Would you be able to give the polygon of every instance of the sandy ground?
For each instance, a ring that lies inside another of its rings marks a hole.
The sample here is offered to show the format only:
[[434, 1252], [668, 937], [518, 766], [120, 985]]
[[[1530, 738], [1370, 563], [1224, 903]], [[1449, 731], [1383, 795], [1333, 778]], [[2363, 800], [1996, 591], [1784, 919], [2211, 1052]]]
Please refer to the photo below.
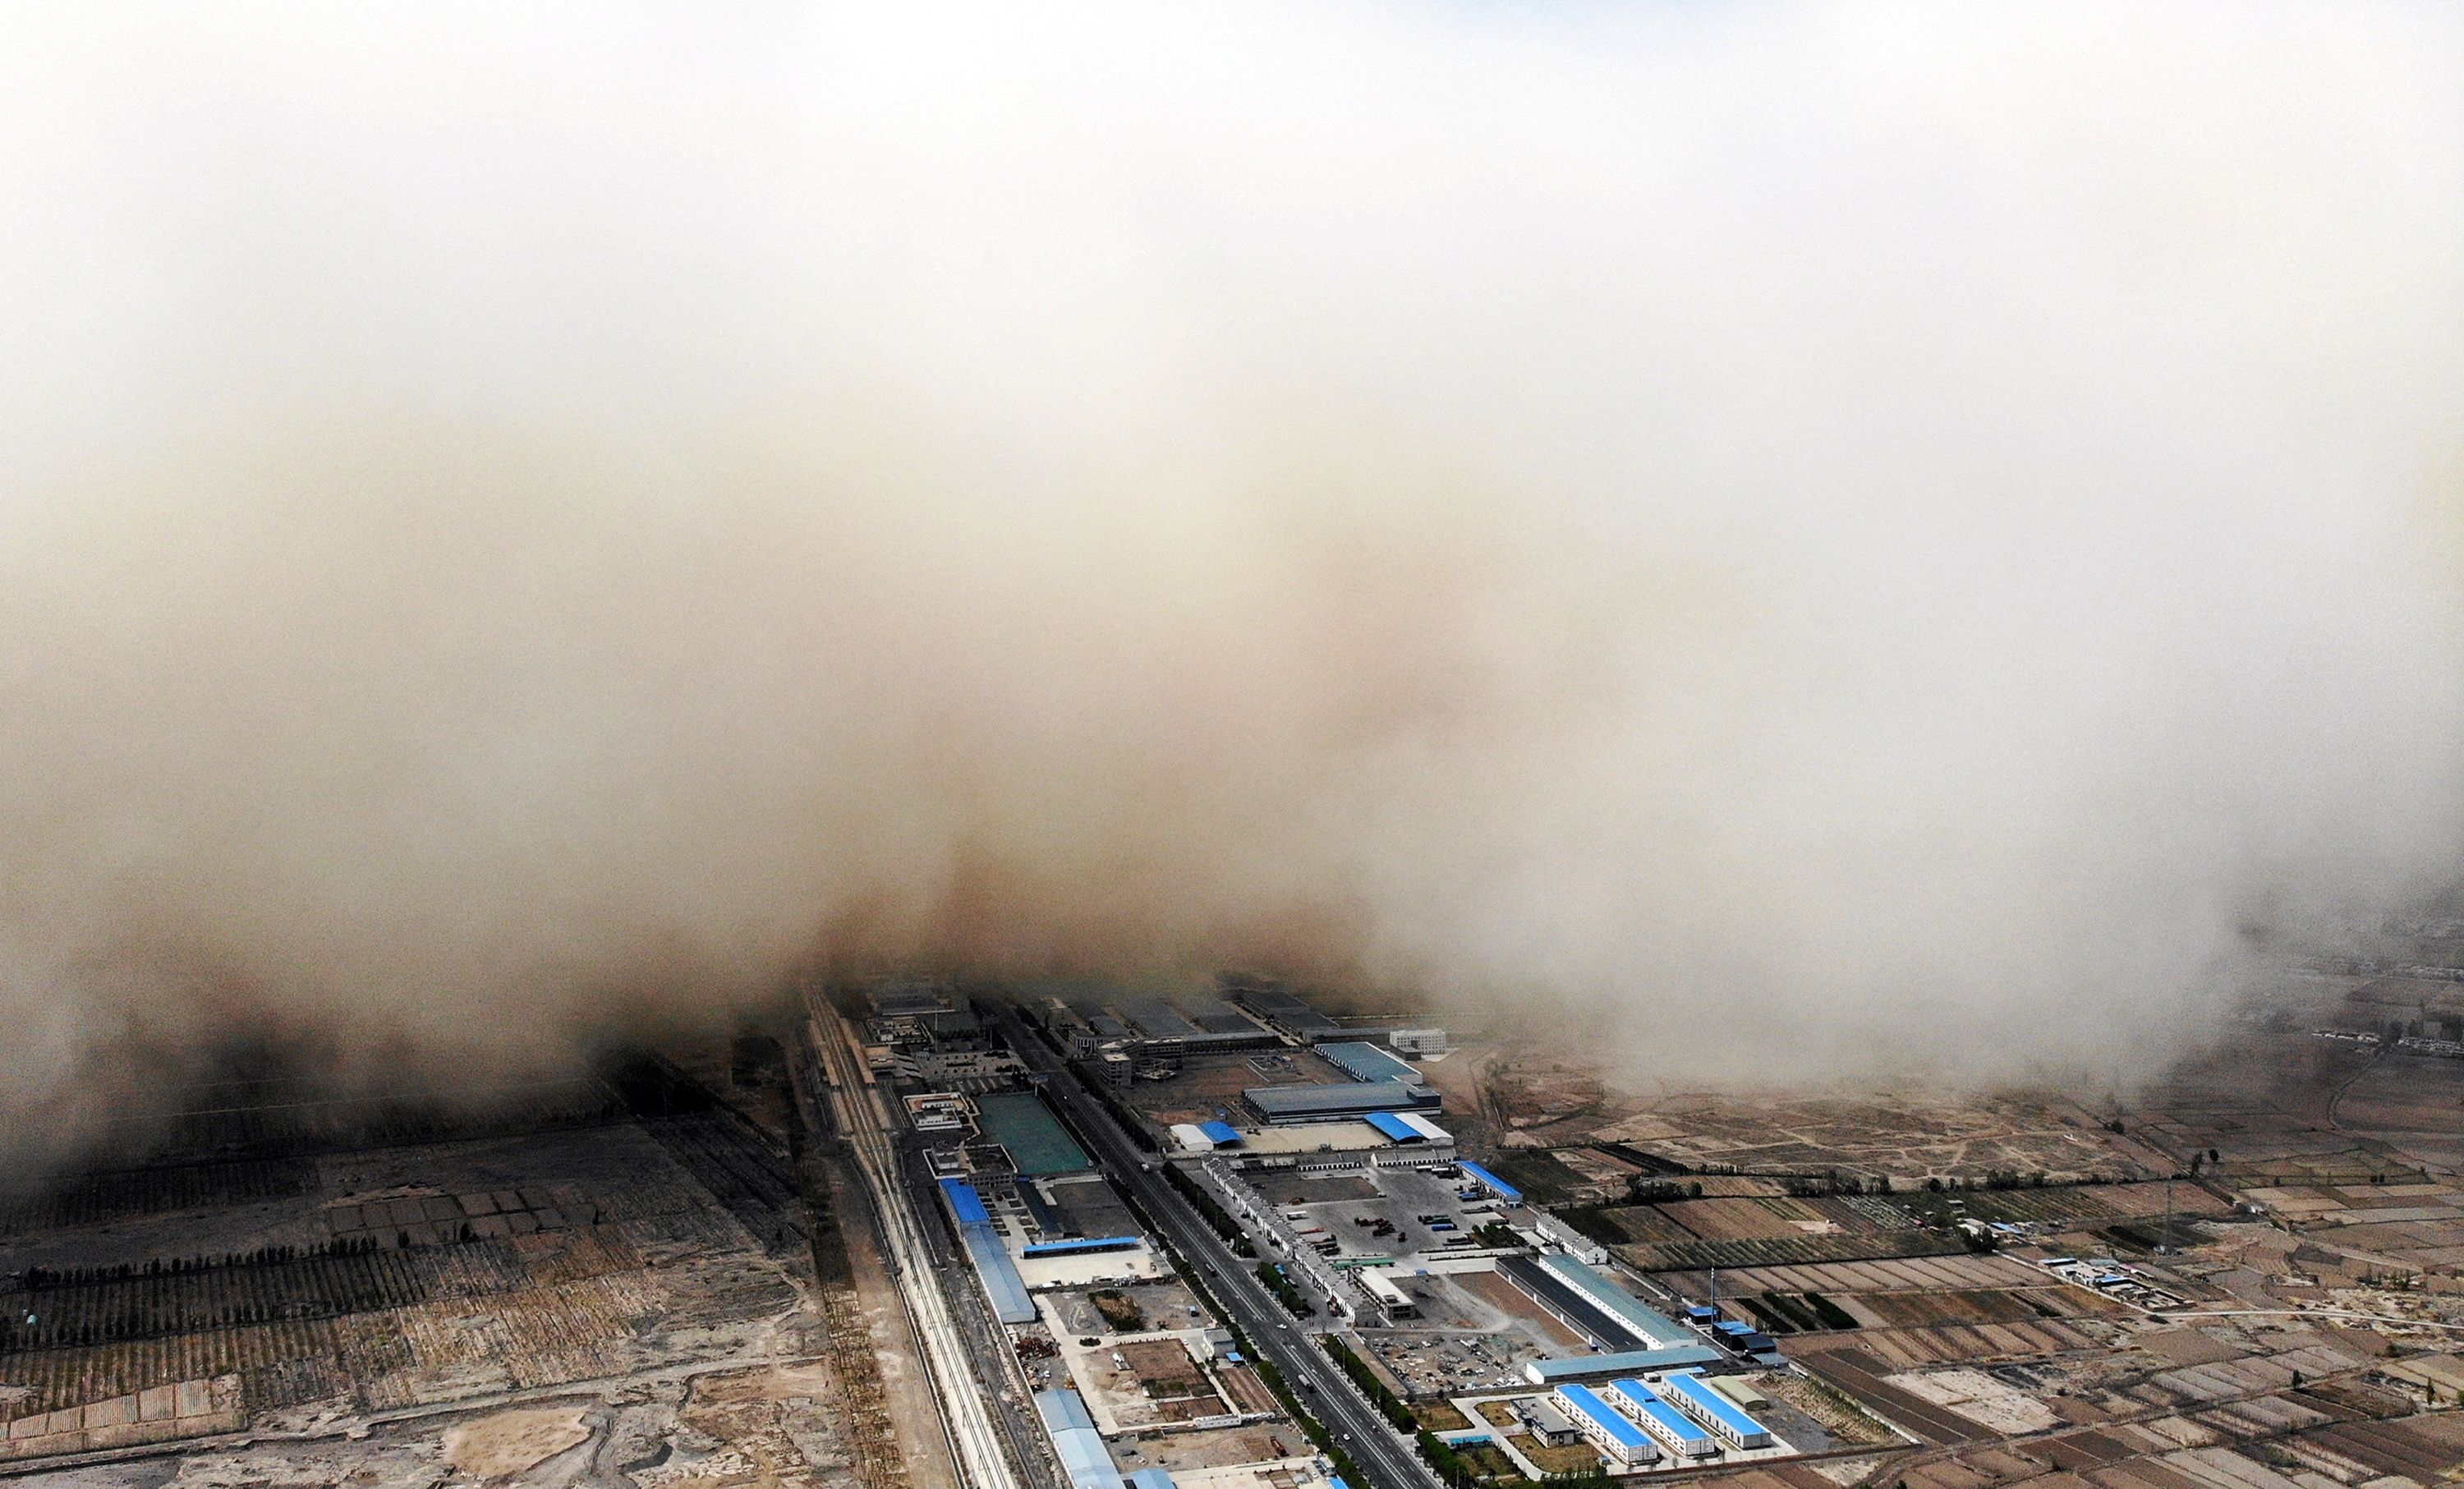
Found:
[[446, 1431], [442, 1444], [445, 1456], [457, 1471], [483, 1479], [494, 1479], [519, 1473], [586, 1441], [592, 1435], [578, 1410], [538, 1409], [501, 1412]]
[[830, 1166], [834, 1197], [847, 1247], [852, 1281], [862, 1303], [913, 1489], [960, 1489], [935, 1402], [899, 1297], [879, 1250], [877, 1224], [867, 1192], [847, 1173], [842, 1163]]

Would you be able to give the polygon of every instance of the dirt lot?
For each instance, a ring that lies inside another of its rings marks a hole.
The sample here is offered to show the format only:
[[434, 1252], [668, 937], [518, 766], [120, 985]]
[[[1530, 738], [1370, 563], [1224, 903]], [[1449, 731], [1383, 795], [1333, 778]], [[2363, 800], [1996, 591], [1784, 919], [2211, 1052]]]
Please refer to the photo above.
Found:
[[[1176, 1473], [1183, 1469], [1218, 1467], [1263, 1461], [1309, 1451], [1297, 1428], [1287, 1425], [1263, 1425], [1204, 1431], [1152, 1434], [1113, 1444], [1114, 1456], [1128, 1472], [1148, 1467], [1160, 1467]], [[1278, 1439], [1285, 1445], [1280, 1452], [1274, 1445]]]
[[1581, 1442], [1555, 1447], [1542, 1445], [1533, 1436], [1523, 1434], [1508, 1439], [1516, 1449], [1546, 1473], [1567, 1473], [1587, 1471], [1600, 1467], [1603, 1461], [1597, 1451]]

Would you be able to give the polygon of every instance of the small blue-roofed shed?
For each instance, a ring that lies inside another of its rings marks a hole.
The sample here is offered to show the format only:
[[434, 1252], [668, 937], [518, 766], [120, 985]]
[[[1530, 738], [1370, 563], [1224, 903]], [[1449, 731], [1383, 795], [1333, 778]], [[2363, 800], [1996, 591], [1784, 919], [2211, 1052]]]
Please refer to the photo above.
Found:
[[1460, 1163], [1459, 1167], [1464, 1175], [1470, 1178], [1508, 1204], [1521, 1205], [1524, 1196], [1520, 1190], [1507, 1183], [1481, 1165], [1467, 1160]]
[[1218, 1146], [1237, 1145], [1243, 1141], [1239, 1131], [1227, 1122], [1220, 1120], [1198, 1123], [1199, 1130]]

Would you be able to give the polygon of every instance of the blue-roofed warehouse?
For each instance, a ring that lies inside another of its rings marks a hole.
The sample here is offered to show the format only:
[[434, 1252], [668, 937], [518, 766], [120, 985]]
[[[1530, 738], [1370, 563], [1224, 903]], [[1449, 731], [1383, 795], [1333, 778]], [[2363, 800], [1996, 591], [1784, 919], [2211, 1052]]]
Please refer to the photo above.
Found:
[[959, 1237], [983, 1285], [997, 1317], [1004, 1324], [1033, 1323], [1037, 1315], [1023, 1281], [994, 1227], [979, 1193], [970, 1185], [956, 1178], [943, 1178], [939, 1186], [957, 1226]]
[[1218, 1147], [1238, 1145], [1243, 1141], [1239, 1131], [1227, 1122], [1216, 1120], [1197, 1124], [1199, 1130]]
[[1035, 1392], [1035, 1402], [1047, 1433], [1074, 1489], [1123, 1489], [1124, 1480], [1076, 1390], [1064, 1387]]
[[1632, 1378], [1618, 1380], [1605, 1389], [1628, 1413], [1678, 1456], [1700, 1458], [1719, 1453], [1719, 1442], [1641, 1382]]
[[1758, 1421], [1715, 1390], [1696, 1371], [1679, 1371], [1663, 1376], [1663, 1393], [1684, 1412], [1734, 1447], [1750, 1449], [1768, 1446], [1771, 1441], [1771, 1434]]
[[1585, 1385], [1560, 1386], [1554, 1394], [1562, 1410], [1585, 1438], [1603, 1453], [1621, 1464], [1646, 1463], [1660, 1456], [1647, 1435]]
[[1370, 1112], [1363, 1118], [1380, 1134], [1398, 1144], [1427, 1142], [1425, 1134], [1403, 1121], [1400, 1115], [1393, 1112]]

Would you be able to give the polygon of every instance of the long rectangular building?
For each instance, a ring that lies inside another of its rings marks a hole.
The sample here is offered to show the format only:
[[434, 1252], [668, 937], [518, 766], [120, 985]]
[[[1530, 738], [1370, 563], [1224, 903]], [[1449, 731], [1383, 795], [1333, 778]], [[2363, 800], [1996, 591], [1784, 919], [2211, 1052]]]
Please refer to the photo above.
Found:
[[1525, 1366], [1525, 1378], [1536, 1385], [1552, 1385], [1569, 1381], [1602, 1380], [1679, 1368], [1718, 1364], [1726, 1358], [1721, 1351], [1705, 1344], [1658, 1350], [1626, 1351], [1531, 1361]]
[[1647, 1435], [1585, 1385], [1564, 1385], [1554, 1391], [1556, 1402], [1580, 1434], [1596, 1448], [1618, 1463], [1629, 1465], [1653, 1461], [1660, 1456]]
[[1496, 1270], [1551, 1314], [1601, 1349], [1613, 1352], [1646, 1351], [1700, 1345], [1700, 1341], [1673, 1322], [1654, 1312], [1573, 1258], [1553, 1255], [1537, 1258], [1517, 1256], [1499, 1259]]
[[1772, 1437], [1767, 1429], [1734, 1403], [1716, 1390], [1697, 1371], [1675, 1371], [1662, 1377], [1664, 1393], [1680, 1410], [1735, 1448], [1749, 1449], [1770, 1446]]
[[1366, 1082], [1402, 1081], [1414, 1084], [1425, 1084], [1425, 1078], [1413, 1065], [1373, 1043], [1362, 1041], [1333, 1041], [1317, 1044], [1314, 1051], [1355, 1081]]
[[1542, 1265], [1616, 1317], [1645, 1347], [1665, 1349], [1699, 1343], [1699, 1336], [1670, 1318], [1647, 1306], [1598, 1269], [1571, 1256], [1551, 1254], [1539, 1259]]
[[1343, 1038], [1346, 1032], [1342, 1025], [1287, 991], [1268, 987], [1236, 987], [1229, 991], [1231, 999], [1277, 1029], [1307, 1044]]
[[1124, 1480], [1076, 1390], [1057, 1388], [1035, 1392], [1036, 1407], [1073, 1489], [1123, 1489]]
[[1718, 1442], [1640, 1381], [1629, 1378], [1617, 1381], [1605, 1389], [1620, 1409], [1679, 1456], [1698, 1458], [1714, 1456], [1720, 1451]]
[[1436, 1110], [1441, 1107], [1442, 1098], [1434, 1088], [1397, 1081], [1338, 1083], [1254, 1087], [1243, 1089], [1243, 1100], [1268, 1125], [1364, 1119], [1369, 1113], [1411, 1109]]
[[1038, 1317], [1022, 1277], [992, 1224], [980, 1195], [972, 1185], [955, 1178], [944, 1178], [939, 1183], [964, 1247], [979, 1275], [997, 1317], [1004, 1324], [1031, 1323]]

